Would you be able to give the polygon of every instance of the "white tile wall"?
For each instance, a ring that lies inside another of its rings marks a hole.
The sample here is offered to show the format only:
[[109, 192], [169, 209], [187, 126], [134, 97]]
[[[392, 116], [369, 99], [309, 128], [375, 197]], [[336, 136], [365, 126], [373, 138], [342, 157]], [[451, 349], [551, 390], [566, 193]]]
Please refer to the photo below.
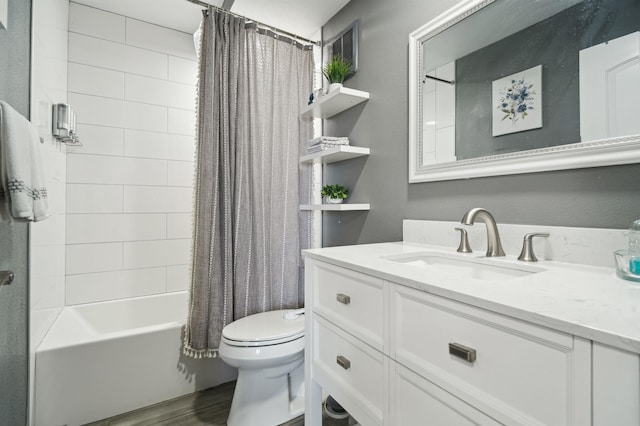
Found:
[[171, 266], [167, 267], [167, 283], [166, 281], [167, 288], [167, 292], [179, 291], [183, 291], [188, 290], [189, 286], [189, 274], [190, 270], [188, 265], [181, 265], [179, 266]]
[[124, 102], [124, 113], [125, 117], [124, 128], [161, 132], [167, 132], [167, 109], [161, 106], [132, 102]]
[[69, 44], [69, 101], [78, 115], [78, 132], [85, 146], [70, 148], [67, 161], [66, 274], [66, 304], [78, 304], [187, 289], [190, 252], [192, 193], [197, 65], [191, 35], [71, 2]]
[[124, 99], [125, 75], [123, 72], [109, 70], [102, 68], [74, 63], [69, 63], [68, 68], [68, 91], [72, 92], [111, 98]]
[[67, 214], [67, 244], [128, 241], [151, 240], [163, 239], [167, 237], [167, 214]]
[[76, 33], [69, 32], [69, 61], [113, 70], [159, 78], [167, 78], [168, 72], [168, 59], [167, 55], [97, 38]]
[[[437, 95], [436, 100], [436, 123], [438, 129], [455, 125], [455, 86], [446, 83], [436, 82], [436, 91]], [[452, 62], [441, 67], [437, 68], [435, 73], [436, 77], [446, 80], [453, 81], [455, 80], [455, 63]]]
[[165, 106], [191, 110], [195, 109], [196, 97], [196, 93], [192, 85], [187, 85], [166, 80], [152, 78], [135, 75], [127, 74], [126, 79], [126, 94], [125, 99], [132, 101]]
[[124, 187], [124, 193], [123, 200], [124, 212], [129, 213], [143, 213], [166, 212], [169, 204], [167, 195], [168, 187], [134, 186], [129, 185]]
[[122, 171], [122, 182], [126, 184], [135, 185], [167, 185], [167, 162], [163, 160], [135, 158], [123, 157]]
[[73, 275], [67, 277], [66, 290], [66, 301], [68, 305], [72, 305], [140, 296], [166, 292], [166, 268], [151, 268], [149, 269], [122, 270], [107, 272]]
[[192, 162], [194, 160], [195, 150], [194, 138], [190, 136], [126, 129], [124, 135], [124, 155], [131, 157], [136, 157], [179, 160]]
[[[427, 78], [425, 85], [425, 93], [423, 99], [423, 109], [425, 119], [423, 125], [423, 164], [427, 165], [437, 162], [455, 161], [455, 87], [446, 83]], [[429, 74], [442, 79], [451, 81], [455, 80], [455, 63], [451, 62], [428, 72]]]
[[68, 102], [73, 108], [77, 115], [77, 120], [78, 124], [86, 124], [120, 128], [124, 127], [125, 118], [124, 109], [124, 101], [116, 99], [76, 93], [69, 93], [68, 98]]
[[67, 164], [67, 183], [74, 183], [116, 184], [123, 184], [122, 168], [124, 157], [77, 154], [69, 154]]
[[122, 269], [123, 259], [123, 252], [122, 243], [104, 243], [102, 244], [81, 244], [71, 245], [67, 244], [66, 249], [66, 272], [67, 276], [75, 274], [118, 270]]
[[193, 187], [194, 167], [193, 162], [177, 161], [168, 161], [168, 173], [167, 177], [169, 185], [173, 186], [188, 187]]
[[176, 240], [165, 240], [125, 242], [124, 247], [123, 265], [125, 269], [143, 268], [172, 265], [184, 265], [188, 263], [190, 254], [190, 239], [178, 239]]
[[77, 124], [78, 135], [82, 135], [82, 146], [69, 146], [66, 152], [73, 153], [95, 154], [120, 156], [124, 154], [124, 129], [120, 128], [83, 124]]
[[455, 126], [449, 126], [436, 130], [436, 162], [441, 163], [453, 161], [456, 161], [455, 148]]
[[168, 202], [167, 211], [177, 213], [190, 213], [193, 208], [192, 197], [193, 189], [189, 187], [177, 188], [179, 187], [167, 187], [167, 198]]
[[192, 60], [169, 56], [168, 71], [170, 80], [191, 85], [193, 81], [197, 81], [197, 74], [198, 68], [196, 62]]
[[195, 131], [196, 117], [194, 111], [176, 109], [174, 108], [168, 108], [168, 132], [177, 134], [193, 136], [195, 135]]
[[195, 49], [192, 35], [187, 33], [183, 33], [159, 26], [129, 18], [127, 18], [126, 27], [126, 40], [127, 44], [150, 50], [166, 53], [173, 56], [177, 56], [193, 60], [195, 53]]
[[188, 161], [193, 162], [195, 157], [195, 150], [196, 146], [193, 136], [176, 135], [172, 135], [168, 143], [167, 152], [167, 157], [175, 160]]
[[110, 13], [80, 4], [71, 2], [69, 5], [69, 31], [82, 34], [85, 34], [104, 39], [121, 43], [125, 42], [125, 17], [115, 14]]
[[192, 219], [191, 214], [187, 213], [180, 214], [180, 213], [167, 215], [167, 238], [171, 239], [190, 238], [191, 236], [191, 231]]
[[121, 213], [124, 211], [123, 206], [123, 185], [110, 185], [100, 184], [96, 185], [90, 184], [73, 184], [69, 183], [67, 186], [67, 213]]

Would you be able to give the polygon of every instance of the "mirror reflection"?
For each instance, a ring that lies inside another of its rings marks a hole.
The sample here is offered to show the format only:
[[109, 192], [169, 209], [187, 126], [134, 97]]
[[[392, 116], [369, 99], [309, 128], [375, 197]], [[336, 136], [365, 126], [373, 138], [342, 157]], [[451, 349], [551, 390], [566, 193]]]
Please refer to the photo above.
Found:
[[637, 99], [640, 99], [640, 0], [578, 0], [543, 1], [498, 0], [484, 3], [485, 7], [444, 30], [425, 38], [419, 51], [418, 114], [418, 163], [426, 166], [536, 149], [640, 134]]

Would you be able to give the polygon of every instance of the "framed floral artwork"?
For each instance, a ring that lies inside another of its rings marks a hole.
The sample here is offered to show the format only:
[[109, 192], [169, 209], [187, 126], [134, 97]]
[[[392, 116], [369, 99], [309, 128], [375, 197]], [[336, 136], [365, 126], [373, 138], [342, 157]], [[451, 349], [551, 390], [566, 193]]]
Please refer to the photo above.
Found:
[[498, 136], [542, 127], [542, 64], [494, 81], [492, 85], [492, 99], [493, 115], [492, 136]]

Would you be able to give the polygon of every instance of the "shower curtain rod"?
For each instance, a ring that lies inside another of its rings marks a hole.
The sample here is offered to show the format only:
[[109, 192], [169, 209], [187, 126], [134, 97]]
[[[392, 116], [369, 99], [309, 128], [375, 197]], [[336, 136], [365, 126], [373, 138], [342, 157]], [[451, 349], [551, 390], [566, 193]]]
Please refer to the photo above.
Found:
[[279, 34], [293, 38], [293, 39], [319, 46], [322, 44], [318, 41], [313, 41], [297, 35], [277, 28], [270, 25], [265, 24], [256, 20], [239, 15], [229, 11], [199, 0], [185, 0], [187, 1], [200, 6], [207, 8], [212, 8], [224, 13], [240, 18], [247, 19], [260, 26], [275, 32]]

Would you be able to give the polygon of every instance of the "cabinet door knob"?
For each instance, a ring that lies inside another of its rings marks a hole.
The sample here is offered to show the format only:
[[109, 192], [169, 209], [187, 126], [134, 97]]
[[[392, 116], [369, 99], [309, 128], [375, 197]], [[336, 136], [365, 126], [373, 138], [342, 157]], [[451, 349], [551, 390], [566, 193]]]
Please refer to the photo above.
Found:
[[350, 368], [350, 359], [349, 361], [346, 357], [339, 355], [336, 359], [337, 364], [339, 365], [346, 370]]
[[336, 296], [337, 301], [346, 305], [350, 303], [350, 296], [343, 294], [338, 293]]
[[472, 348], [456, 343], [449, 343], [449, 354], [453, 355], [466, 361], [472, 364], [476, 359], [476, 350]]

